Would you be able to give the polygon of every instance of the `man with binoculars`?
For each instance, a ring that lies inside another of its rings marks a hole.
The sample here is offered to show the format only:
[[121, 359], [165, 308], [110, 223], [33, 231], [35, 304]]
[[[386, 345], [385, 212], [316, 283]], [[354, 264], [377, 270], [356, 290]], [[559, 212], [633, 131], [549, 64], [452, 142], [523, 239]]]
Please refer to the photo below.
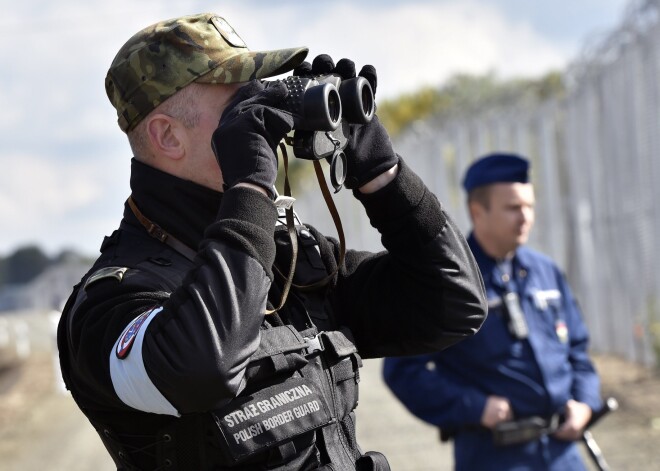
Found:
[[[307, 48], [251, 52], [225, 19], [210, 13], [163, 21], [138, 32], [118, 52], [107, 75], [106, 90], [133, 151], [130, 194], [120, 227], [103, 242], [99, 259], [74, 290], [59, 322], [58, 343], [64, 379], [76, 402], [94, 426], [119, 469], [389, 470], [383, 454], [362, 451], [354, 439], [360, 359], [438, 351], [478, 331], [486, 312], [482, 280], [466, 242], [434, 196], [396, 153], [369, 104], [376, 89], [376, 70], [368, 65], [358, 74], [370, 85], [359, 87], [365, 118], [361, 123], [343, 116], [335, 130], [302, 130], [311, 118], [291, 100], [297, 89], [287, 80], [265, 82], [261, 79], [289, 72], [318, 86], [330, 75], [342, 82], [356, 78], [353, 62], [320, 56], [311, 65], [303, 62]], [[278, 164], [277, 145], [293, 129], [335, 142], [332, 153], [345, 155], [345, 184], [363, 205], [373, 226], [381, 233], [385, 251], [377, 254], [344, 249], [342, 244], [291, 218], [291, 198], [279, 197], [274, 187]]]

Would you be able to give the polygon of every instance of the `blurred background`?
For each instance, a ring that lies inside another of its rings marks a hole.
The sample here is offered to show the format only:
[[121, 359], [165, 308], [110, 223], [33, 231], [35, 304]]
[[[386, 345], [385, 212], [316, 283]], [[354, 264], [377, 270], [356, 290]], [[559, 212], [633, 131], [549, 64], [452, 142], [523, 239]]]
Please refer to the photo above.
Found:
[[[321, 53], [374, 65], [378, 69], [377, 112], [393, 137], [395, 148], [424, 179], [465, 231], [470, 230], [460, 181], [471, 160], [489, 151], [516, 151], [531, 158], [537, 197], [537, 222], [530, 245], [554, 257], [566, 273], [581, 304], [592, 336], [592, 351], [603, 379], [603, 395], [615, 394], [622, 407], [593, 431], [613, 469], [653, 469], [660, 460], [660, 382], [657, 375], [660, 350], [660, 251], [660, 208], [660, 157], [660, 2], [656, 0], [557, 0], [549, 3], [520, 0], [378, 0], [321, 2], [246, 0], [218, 5], [209, 1], [60, 0], [52, 3], [28, 0], [5, 5], [0, 20], [0, 110], [0, 360], [0, 469], [114, 469], [98, 440], [59, 382], [54, 349], [54, 330], [64, 299], [95, 258], [102, 239], [118, 225], [129, 189], [130, 150], [103, 88], [105, 73], [117, 50], [136, 31], [159, 20], [211, 10], [225, 17], [252, 50], [308, 45], [311, 59]], [[437, 432], [408, 415], [381, 384], [379, 361], [366, 362], [359, 415], [362, 446], [387, 452], [395, 470], [451, 470], [451, 446], [437, 441]], [[335, 231], [308, 162], [294, 161], [292, 170], [297, 212], [305, 220], [332, 235]], [[379, 250], [380, 241], [349, 192], [343, 191], [336, 196], [349, 247]]]

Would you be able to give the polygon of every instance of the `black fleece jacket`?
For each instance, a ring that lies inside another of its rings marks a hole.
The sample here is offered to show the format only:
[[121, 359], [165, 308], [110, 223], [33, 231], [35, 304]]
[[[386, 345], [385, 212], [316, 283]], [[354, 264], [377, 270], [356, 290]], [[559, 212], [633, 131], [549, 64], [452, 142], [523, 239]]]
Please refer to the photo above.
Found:
[[[133, 198], [141, 212], [198, 253], [193, 262], [150, 236], [127, 207], [119, 230], [104, 241], [99, 259], [74, 292], [61, 319], [58, 340], [64, 376], [80, 405], [108, 414], [140, 410], [139, 402], [127, 405], [117, 393], [110, 361], [119, 338], [132, 320], [153, 308], [159, 309], [141, 335], [142, 373], [179, 414], [202, 412], [226, 403], [243, 389], [246, 364], [257, 348], [267, 303], [277, 304], [281, 282], [273, 270], [278, 248], [275, 242], [277, 212], [273, 202], [256, 191], [236, 187], [222, 194], [180, 179], [133, 160], [131, 184]], [[372, 225], [381, 233], [385, 252], [375, 253], [348, 250], [344, 262], [326, 291], [335, 324], [349, 329], [363, 358], [419, 354], [442, 349], [476, 332], [486, 317], [486, 304], [480, 272], [462, 235], [423, 182], [401, 160], [398, 176], [388, 186], [371, 195], [355, 194], [365, 208]], [[336, 269], [339, 258], [339, 243], [309, 228], [316, 238], [322, 261], [329, 273]], [[105, 277], [82, 288], [90, 276], [105, 267], [126, 267], [123, 277]], [[279, 316], [280, 322], [288, 323], [288, 302]]]

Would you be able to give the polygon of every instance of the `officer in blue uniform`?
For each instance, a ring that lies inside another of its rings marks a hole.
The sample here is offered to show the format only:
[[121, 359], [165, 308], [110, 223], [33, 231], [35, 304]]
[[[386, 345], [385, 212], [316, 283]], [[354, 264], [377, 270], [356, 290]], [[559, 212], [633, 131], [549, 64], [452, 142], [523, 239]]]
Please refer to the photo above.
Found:
[[[563, 275], [551, 259], [524, 246], [534, 221], [534, 193], [529, 178], [529, 162], [516, 154], [491, 154], [476, 161], [467, 171], [464, 182], [473, 229], [468, 241], [482, 273], [489, 303], [489, 314], [485, 323], [476, 335], [442, 352], [416, 357], [387, 358], [384, 365], [384, 380], [395, 394], [414, 415], [441, 428], [441, 436], [454, 438], [455, 470], [550, 470], [561, 471], [585, 469], [575, 442], [579, 438], [593, 411], [601, 407], [599, 379], [588, 355], [588, 333], [575, 300]], [[496, 430], [509, 429], [520, 432], [525, 424], [553, 431], [548, 434], [535, 433], [509, 444], [498, 443]]]

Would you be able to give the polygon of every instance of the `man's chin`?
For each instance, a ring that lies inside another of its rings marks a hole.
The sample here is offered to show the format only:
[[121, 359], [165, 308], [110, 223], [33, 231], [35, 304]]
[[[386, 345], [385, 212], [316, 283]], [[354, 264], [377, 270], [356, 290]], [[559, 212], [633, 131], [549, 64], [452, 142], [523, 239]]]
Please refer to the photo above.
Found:
[[515, 242], [516, 242], [517, 247], [521, 246], [527, 243], [529, 238], [529, 234], [522, 234], [517, 237]]

